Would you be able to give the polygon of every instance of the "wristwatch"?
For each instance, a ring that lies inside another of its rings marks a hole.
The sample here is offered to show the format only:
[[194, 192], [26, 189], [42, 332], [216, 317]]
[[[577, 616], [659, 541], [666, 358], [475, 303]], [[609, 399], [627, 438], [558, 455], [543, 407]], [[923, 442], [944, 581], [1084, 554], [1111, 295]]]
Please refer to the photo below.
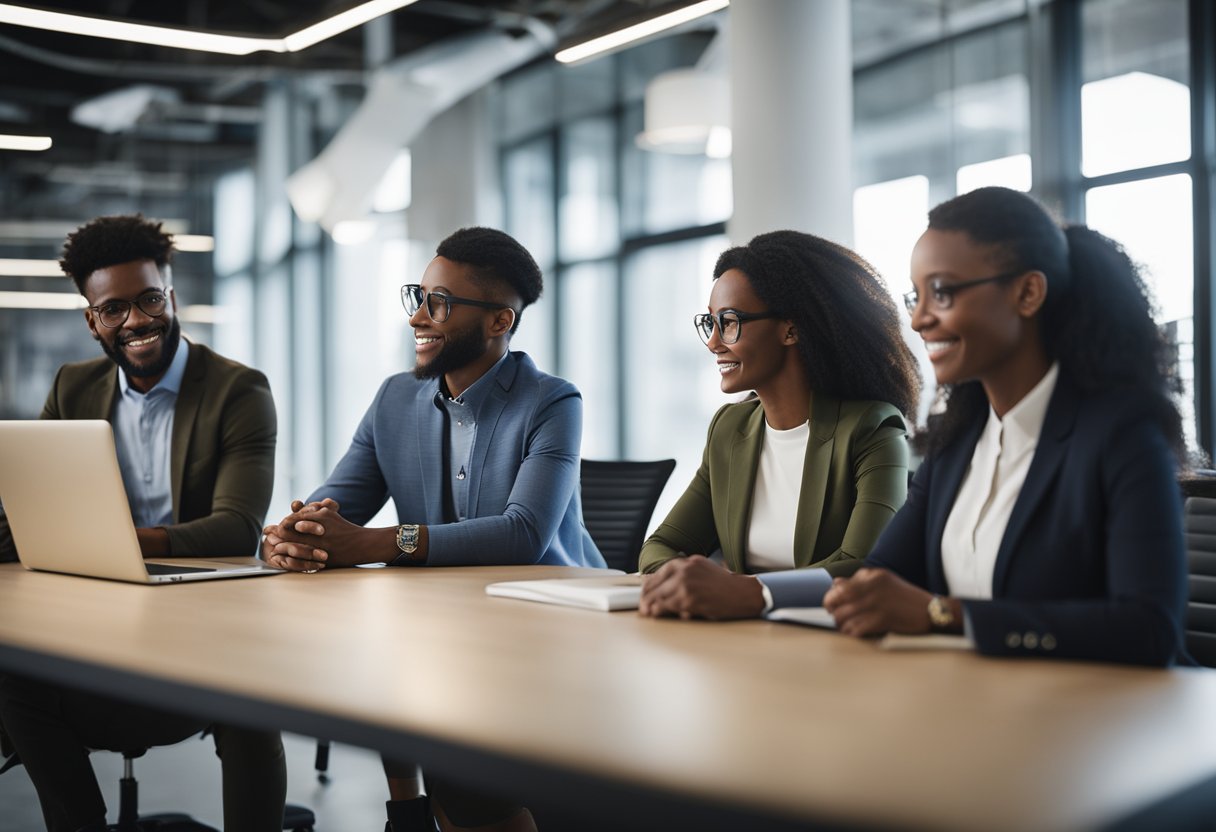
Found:
[[418, 548], [420, 530], [420, 526], [416, 524], [405, 524], [398, 526], [396, 540], [397, 546], [401, 552], [413, 559], [413, 556]]
[[944, 630], [950, 628], [954, 623], [955, 619], [950, 606], [946, 599], [939, 595], [933, 595], [928, 604], [928, 614], [932, 625], [935, 629]]

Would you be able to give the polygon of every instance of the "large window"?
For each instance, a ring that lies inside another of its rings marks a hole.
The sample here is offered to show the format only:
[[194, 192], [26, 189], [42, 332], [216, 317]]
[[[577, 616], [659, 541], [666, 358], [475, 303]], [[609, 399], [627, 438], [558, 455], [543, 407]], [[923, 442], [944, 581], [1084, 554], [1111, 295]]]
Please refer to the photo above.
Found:
[[[710, 288], [713, 261], [726, 245], [722, 232], [731, 211], [729, 160], [667, 155], [640, 149], [635, 138], [642, 130], [642, 102], [647, 82], [662, 71], [694, 64], [710, 39], [706, 32], [665, 38], [573, 68], [542, 61], [503, 80], [499, 119], [506, 228], [534, 252], [546, 274], [545, 301], [531, 311], [512, 347], [529, 351], [542, 368], [575, 382], [584, 398], [583, 455], [589, 458], [678, 458], [671, 495], [678, 494], [699, 463], [708, 418], [723, 401], [712, 366], [691, 324], [692, 315], [704, 308]], [[668, 495], [655, 514], [659, 520], [675, 496]]]

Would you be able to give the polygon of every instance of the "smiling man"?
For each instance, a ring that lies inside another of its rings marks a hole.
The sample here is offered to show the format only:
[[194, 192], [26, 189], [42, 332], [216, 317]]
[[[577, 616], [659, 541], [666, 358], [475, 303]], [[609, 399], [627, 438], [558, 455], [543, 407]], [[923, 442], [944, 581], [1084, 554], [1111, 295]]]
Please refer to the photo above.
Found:
[[[419, 283], [402, 286], [402, 300], [414, 333], [416, 364], [413, 372], [390, 376], [382, 385], [356, 432], [350, 447], [326, 482], [306, 500], [293, 502], [293, 513], [267, 530], [262, 553], [270, 564], [304, 572], [369, 563], [409, 566], [544, 564], [604, 567], [605, 562], [583, 525], [579, 492], [579, 453], [582, 417], [581, 396], [572, 383], [541, 373], [527, 355], [507, 349], [523, 310], [541, 296], [543, 276], [531, 255], [512, 237], [490, 228], [465, 228], [443, 240]], [[434, 810], [445, 828], [485, 827], [514, 831], [534, 828], [526, 809], [427, 778]], [[391, 779], [390, 830], [426, 828], [425, 806], [413, 800], [412, 766], [385, 761]], [[398, 525], [381, 528], [364, 527], [391, 496], [398, 514]]]
[[[119, 464], [144, 557], [239, 556], [255, 554], [272, 488], [277, 415], [265, 376], [182, 337], [169, 274], [174, 241], [160, 226], [137, 215], [96, 218], [67, 237], [60, 265], [86, 300], [85, 323], [107, 357], [61, 367], [42, 411], [43, 419], [106, 419], [112, 424]], [[119, 749], [176, 742], [209, 726], [204, 721], [16, 677], [0, 677], [0, 716], [38, 792], [48, 830], [104, 829], [105, 805], [88, 760], [88, 748]], [[287, 779], [279, 733], [212, 725], [217, 751], [223, 761], [224, 829], [259, 832], [281, 829]]]

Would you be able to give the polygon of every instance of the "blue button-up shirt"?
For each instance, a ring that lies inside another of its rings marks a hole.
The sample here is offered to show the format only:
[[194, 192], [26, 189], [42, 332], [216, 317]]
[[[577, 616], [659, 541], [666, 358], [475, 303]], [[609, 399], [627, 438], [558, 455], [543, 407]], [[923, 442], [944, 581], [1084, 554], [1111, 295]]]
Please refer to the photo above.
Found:
[[114, 432], [118, 460], [135, 527], [145, 528], [172, 524], [173, 500], [170, 467], [174, 412], [188, 357], [188, 343], [183, 337], [167, 372], [146, 395], [131, 387], [124, 372], [118, 368], [119, 393], [111, 421]]
[[436, 404], [446, 411], [448, 423], [449, 486], [457, 522], [469, 518], [468, 496], [471, 473], [471, 452], [476, 436], [477, 416], [492, 388], [492, 383], [507, 357], [505, 353], [495, 364], [456, 399], [452, 399], [444, 394], [442, 383], [436, 395]]

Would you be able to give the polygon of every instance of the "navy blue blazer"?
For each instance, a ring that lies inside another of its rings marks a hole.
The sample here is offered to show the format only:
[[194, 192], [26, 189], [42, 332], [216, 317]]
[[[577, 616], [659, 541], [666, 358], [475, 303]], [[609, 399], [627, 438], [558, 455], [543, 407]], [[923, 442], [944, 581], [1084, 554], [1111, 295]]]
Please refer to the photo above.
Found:
[[[1084, 397], [1062, 372], [1051, 400], [1032, 463], [999, 547], [994, 573], [992, 600], [963, 600], [978, 651], [994, 656], [1041, 656], [1161, 665], [1176, 661], [1189, 664], [1181, 639], [1187, 580], [1181, 509], [1173, 456], [1163, 432], [1143, 402], [1124, 392]], [[960, 439], [920, 465], [907, 498], [864, 564], [886, 568], [933, 593], [948, 594], [941, 553], [942, 534], [985, 422], [981, 418]]]
[[309, 501], [330, 497], [339, 502], [341, 514], [353, 523], [366, 524], [391, 496], [401, 522], [428, 525], [428, 566], [541, 564], [603, 567], [607, 566], [582, 522], [579, 482], [582, 400], [574, 384], [540, 372], [526, 354], [512, 351], [493, 372], [492, 387], [477, 413], [477, 429], [470, 457], [468, 520], [445, 524], [442, 495], [448, 479], [443, 469], [444, 417], [435, 401], [439, 379], [418, 380], [411, 372], [394, 375], [385, 380], [357, 429], [350, 447], [325, 483], [309, 497]]

